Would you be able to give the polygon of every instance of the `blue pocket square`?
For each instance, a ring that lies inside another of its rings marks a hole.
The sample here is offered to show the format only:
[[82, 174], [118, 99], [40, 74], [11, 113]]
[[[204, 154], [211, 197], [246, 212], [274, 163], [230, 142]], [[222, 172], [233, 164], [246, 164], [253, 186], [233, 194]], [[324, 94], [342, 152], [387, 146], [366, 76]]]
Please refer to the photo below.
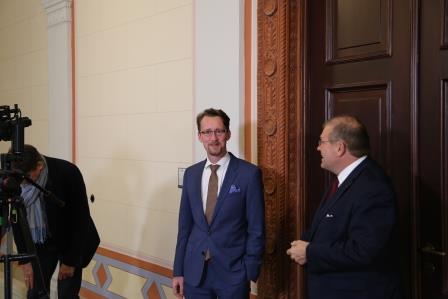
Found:
[[240, 188], [239, 187], [235, 185], [231, 185], [229, 192], [229, 194], [238, 193], [240, 192]]

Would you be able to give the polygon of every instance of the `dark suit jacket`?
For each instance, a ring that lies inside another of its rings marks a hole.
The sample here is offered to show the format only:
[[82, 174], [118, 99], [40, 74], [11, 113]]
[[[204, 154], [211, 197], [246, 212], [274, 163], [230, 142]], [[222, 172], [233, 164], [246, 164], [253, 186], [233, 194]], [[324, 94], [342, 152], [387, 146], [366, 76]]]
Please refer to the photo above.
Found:
[[307, 249], [308, 290], [310, 299], [348, 299], [352, 298], [361, 299], [377, 299], [400, 298], [400, 283], [397, 268], [398, 256], [397, 251], [397, 216], [394, 190], [386, 175], [379, 165], [367, 157], [347, 178], [339, 187], [336, 193], [319, 207], [314, 217], [310, 230], [303, 235], [302, 239], [310, 243]]
[[200, 162], [188, 168], [185, 173], [179, 215], [179, 225], [173, 272], [174, 276], [183, 276], [186, 283], [195, 286], [199, 285], [204, 266], [204, 254], [208, 248], [212, 257], [218, 266], [215, 274], [223, 281], [229, 284], [235, 284], [250, 280], [256, 281], [259, 275], [265, 239], [264, 232], [264, 202], [260, 168], [230, 154], [231, 157], [225, 177], [219, 193], [212, 223], [208, 224], [204, 214], [201, 192], [201, 183], [202, 175], [206, 161]]
[[[53, 193], [57, 198], [65, 203], [65, 207], [60, 207], [52, 201], [52, 197], [46, 198], [45, 205], [49, 231], [50, 235], [45, 244], [50, 244], [57, 247], [62, 262], [67, 265], [78, 267], [86, 267], [92, 258], [99, 244], [100, 240], [97, 231], [90, 215], [85, 185], [81, 173], [76, 165], [64, 160], [49, 157], [45, 157], [48, 169], [48, 178], [46, 189]], [[16, 226], [14, 237], [20, 253], [29, 251], [23, 238], [23, 234], [19, 233]]]
[[49, 176], [46, 188], [53, 193], [56, 197], [65, 202], [65, 207], [59, 208], [55, 204], [47, 203], [46, 208], [48, 222], [52, 238], [57, 245], [62, 255], [62, 261], [65, 265], [86, 267], [93, 256], [99, 244], [100, 239], [94, 224], [90, 215], [85, 185], [80, 171], [75, 165], [66, 161], [45, 156], [49, 170]]

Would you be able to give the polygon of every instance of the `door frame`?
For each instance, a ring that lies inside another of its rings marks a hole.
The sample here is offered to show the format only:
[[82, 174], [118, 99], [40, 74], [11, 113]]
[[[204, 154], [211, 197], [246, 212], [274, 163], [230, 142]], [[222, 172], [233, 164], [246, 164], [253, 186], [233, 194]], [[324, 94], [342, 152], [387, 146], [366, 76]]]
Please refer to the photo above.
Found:
[[[258, 35], [257, 108], [258, 112], [257, 129], [258, 163], [263, 171], [263, 179], [265, 190], [266, 214], [266, 249], [264, 261], [258, 285], [258, 298], [293, 298], [306, 299], [304, 270], [291, 261], [285, 253], [291, 241], [297, 239], [304, 230], [308, 221], [312, 217], [306, 198], [308, 199], [306, 159], [308, 155], [306, 146], [310, 141], [308, 135], [308, 63], [307, 58], [308, 0], [257, 0], [257, 31]], [[421, 299], [420, 276], [420, 258], [418, 250], [420, 246], [419, 212], [418, 205], [418, 84], [419, 10], [421, 0], [410, 0], [411, 12], [411, 72], [410, 76], [411, 136], [411, 184], [409, 210], [410, 227], [405, 230], [409, 232], [410, 265], [411, 273], [408, 281], [404, 282], [412, 299]]]

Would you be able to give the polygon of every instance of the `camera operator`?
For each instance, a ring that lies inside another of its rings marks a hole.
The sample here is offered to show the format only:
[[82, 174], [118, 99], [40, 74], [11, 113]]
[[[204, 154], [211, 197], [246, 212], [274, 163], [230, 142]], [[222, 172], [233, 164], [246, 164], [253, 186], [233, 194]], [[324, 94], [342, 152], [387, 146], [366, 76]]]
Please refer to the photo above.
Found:
[[[78, 298], [82, 279], [82, 268], [87, 266], [92, 258], [99, 244], [99, 237], [90, 215], [85, 186], [82, 175], [76, 165], [67, 161], [41, 155], [36, 148], [30, 145], [24, 145], [24, 150], [20, 159], [12, 163], [12, 169], [21, 171], [37, 184], [51, 192], [50, 196], [44, 194], [31, 184], [24, 180], [21, 185], [22, 189], [22, 196], [26, 209], [27, 219], [41, 269], [33, 269], [31, 261], [21, 265], [24, 275], [25, 283], [28, 290], [27, 298], [37, 298], [49, 291], [51, 278], [59, 262], [58, 284], [58, 298]], [[14, 230], [14, 236], [19, 253], [26, 252], [25, 240]], [[50, 200], [53, 195], [66, 204], [62, 208]]]

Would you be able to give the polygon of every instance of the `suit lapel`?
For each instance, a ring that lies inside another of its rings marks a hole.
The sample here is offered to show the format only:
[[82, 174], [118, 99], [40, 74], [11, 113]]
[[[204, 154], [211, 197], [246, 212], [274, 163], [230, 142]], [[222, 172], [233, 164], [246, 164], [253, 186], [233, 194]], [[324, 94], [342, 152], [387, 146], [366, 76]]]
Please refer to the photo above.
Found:
[[206, 161], [207, 160], [203, 160], [198, 166], [196, 170], [192, 172], [192, 182], [193, 186], [192, 194], [196, 194], [191, 200], [191, 207], [193, 211], [193, 214], [197, 215], [197, 219], [199, 219], [201, 225], [208, 226], [203, 207], [202, 192], [202, 177]]
[[238, 163], [238, 159], [230, 153], [230, 159], [228, 167], [225, 176], [224, 180], [219, 193], [218, 196], [217, 201], [210, 226], [212, 225], [228, 194], [228, 191], [230, 188], [231, 183], [234, 181], [236, 174], [237, 176]]
[[319, 207], [313, 220], [311, 234], [310, 239], [311, 241], [320, 224], [326, 216], [328, 211], [340, 200], [343, 195], [351, 186], [356, 179], [361, 173], [363, 169], [367, 166], [369, 159], [370, 158], [366, 158], [363, 162], [355, 168], [339, 187], [336, 192], [332, 197], [321, 203]]

